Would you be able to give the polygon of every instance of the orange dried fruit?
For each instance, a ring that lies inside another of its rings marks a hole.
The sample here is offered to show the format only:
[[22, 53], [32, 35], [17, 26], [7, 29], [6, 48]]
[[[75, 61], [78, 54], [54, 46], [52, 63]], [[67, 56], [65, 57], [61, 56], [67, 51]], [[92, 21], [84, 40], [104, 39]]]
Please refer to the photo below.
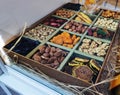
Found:
[[72, 39], [68, 38], [64, 38], [64, 43], [67, 44], [72, 44], [73, 43]]
[[71, 39], [74, 41], [76, 39], [76, 35], [73, 35]]
[[75, 45], [80, 39], [80, 37], [78, 37], [74, 40], [73, 45]]
[[73, 48], [74, 47], [73, 44], [67, 44], [68, 49], [69, 48]]

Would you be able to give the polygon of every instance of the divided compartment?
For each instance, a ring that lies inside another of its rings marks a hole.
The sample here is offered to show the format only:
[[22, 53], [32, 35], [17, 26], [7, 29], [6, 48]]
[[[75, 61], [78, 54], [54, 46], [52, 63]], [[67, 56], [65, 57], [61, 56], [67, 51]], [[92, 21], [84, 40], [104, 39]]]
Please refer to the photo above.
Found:
[[[65, 65], [62, 70], [63, 72], [71, 75], [71, 76], [86, 82], [93, 83], [95, 83], [100, 71], [102, 67], [103, 62], [101, 61], [99, 61], [93, 58], [87, 57], [87, 55], [85, 56], [82, 55], [74, 52], [68, 60], [66, 64]], [[78, 73], [75, 73], [76, 72]]]
[[64, 5], [63, 8], [70, 9], [70, 10], [79, 11], [81, 6], [80, 4], [70, 3], [68, 3]]
[[93, 37], [107, 40], [111, 41], [115, 33], [116, 32], [105, 29], [96, 27], [92, 27], [88, 29], [87, 34], [88, 36], [92, 36]]
[[69, 50], [64, 49], [62, 48], [63, 49], [60, 48], [47, 43], [45, 44], [43, 44], [39, 45], [37, 49], [33, 51], [29, 54], [29, 58], [39, 63], [55, 69], [57, 69], [62, 63], [65, 59], [68, 54], [69, 54]]
[[104, 59], [107, 54], [107, 52], [110, 47], [111, 42], [109, 41], [97, 38], [88, 36], [85, 36], [82, 40], [80, 44], [79, 45], [76, 50], [79, 52], [83, 52], [82, 53], [90, 55], [96, 57], [101, 60], [105, 60]]
[[88, 29], [89, 25], [83, 24], [79, 22], [73, 21], [75, 20], [71, 20], [67, 23], [66, 23], [62, 29], [72, 32], [78, 34], [84, 34], [87, 29]]
[[[97, 16], [88, 14], [82, 12], [78, 12], [74, 18], [72, 19], [75, 20], [77, 22], [83, 23], [84, 24], [91, 25]], [[80, 14], [78, 13], [82, 13], [82, 15]], [[91, 20], [86, 20], [89, 19]], [[87, 17], [86, 18], [86, 16], [87, 16]]]
[[103, 9], [103, 11], [101, 15], [102, 17], [114, 19], [116, 20], [120, 20], [120, 12], [109, 10]]
[[67, 20], [61, 18], [53, 17], [55, 16], [51, 16], [49, 17], [48, 17], [41, 22], [41, 24], [53, 27], [58, 28], [62, 26]]
[[[6, 45], [3, 47], [9, 50], [10, 49], [13, 47], [15, 48], [12, 49], [12, 51], [21, 55], [25, 56], [35, 48], [40, 44], [40, 42], [35, 40], [33, 40], [29, 38], [22, 37], [19, 42], [18, 41], [19, 37], [16, 38]], [[19, 43], [16, 44], [17, 41]], [[15, 45], [16, 46], [14, 46], [14, 45]]]
[[48, 41], [51, 43], [53, 43], [57, 45], [65, 47], [69, 49], [71, 49], [75, 47], [78, 43], [80, 41], [81, 37], [79, 34], [79, 36], [74, 34], [75, 33], [70, 33], [67, 31], [59, 31]]
[[77, 13], [75, 11], [63, 8], [56, 10], [54, 14], [53, 15], [57, 17], [59, 17], [65, 19], [69, 19]]
[[118, 27], [119, 23], [119, 21], [114, 19], [106, 18], [102, 17], [98, 17], [96, 21], [93, 26], [101, 28], [106, 28], [108, 30], [112, 31], [116, 31]]
[[31, 38], [35, 40], [39, 40], [41, 42], [47, 40], [56, 30], [56, 28], [54, 28], [40, 24], [35, 27], [31, 29], [26, 31], [24, 34], [25, 37]]

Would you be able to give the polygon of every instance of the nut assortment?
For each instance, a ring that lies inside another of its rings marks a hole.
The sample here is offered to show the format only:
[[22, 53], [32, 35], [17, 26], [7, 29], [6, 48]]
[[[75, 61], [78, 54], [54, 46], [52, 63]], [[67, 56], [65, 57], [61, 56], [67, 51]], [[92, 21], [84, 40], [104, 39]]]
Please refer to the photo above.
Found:
[[56, 44], [58, 44], [69, 48], [73, 48], [76, 43], [80, 40], [80, 37], [75, 36], [77, 35], [73, 35], [71, 36], [68, 32], [64, 32], [60, 34], [59, 34], [51, 39], [50, 41]]
[[120, 19], [120, 13], [118, 12], [116, 12], [108, 10], [104, 10], [101, 16], [108, 18], [116, 19]]
[[32, 59], [36, 61], [42, 63], [40, 64], [44, 64], [51, 67], [56, 69], [61, 63], [63, 61], [67, 54], [68, 53], [59, 48], [53, 47], [49, 45], [48, 46], [44, 45], [43, 45], [39, 47], [39, 51], [38, 51], [33, 55]]
[[109, 47], [109, 44], [104, 42], [102, 42], [98, 40], [93, 40], [85, 38], [86, 39], [83, 39], [82, 43], [79, 48], [79, 51], [93, 55], [101, 57], [105, 57], [106, 54]]
[[89, 29], [88, 28], [88, 32], [87, 35], [99, 38], [110, 40], [112, 40], [112, 38], [114, 34], [115, 33], [106, 29], [102, 29], [94, 27], [93, 27]]
[[[105, 58], [106, 54], [109, 53], [108, 50], [110, 46], [113, 42], [113, 36], [116, 32], [116, 30], [118, 27], [118, 20], [113, 20], [119, 18], [119, 14], [117, 12], [113, 17], [113, 13], [108, 14], [103, 12], [102, 16], [96, 16], [88, 15], [79, 10], [75, 16], [75, 11], [71, 11], [73, 10], [71, 9], [76, 10], [81, 7], [78, 7], [76, 3], [73, 8], [72, 6], [75, 4], [70, 4], [70, 6], [67, 6], [67, 5], [48, 16], [40, 20], [40, 24], [36, 25], [38, 22], [33, 26], [37, 25], [34, 29], [28, 28], [32, 30], [27, 30], [24, 35], [31, 39], [32, 37], [32, 40], [25, 40], [21, 39], [20, 43], [17, 44], [12, 53], [14, 54], [18, 53], [18, 58], [20, 54], [24, 56], [26, 56], [21, 58], [21, 55], [19, 60], [24, 59], [25, 63], [26, 62], [30, 62], [28, 58], [30, 58], [34, 60], [32, 64], [26, 63], [28, 67], [28, 64], [32, 67], [33, 66], [38, 66], [37, 68], [39, 69], [43, 68], [39, 66], [43, 66], [45, 69], [42, 69], [43, 72], [48, 69], [47, 74], [49, 75], [52, 73], [48, 71], [52, 70], [51, 68], [53, 68], [57, 69], [61, 71], [66, 72], [72, 75], [73, 77], [84, 80], [91, 83], [91, 84], [97, 82], [96, 79], [100, 79], [98, 75], [100, 71], [104, 69], [104, 65], [98, 63], [104, 63], [107, 58], [108, 57]], [[58, 74], [58, 72], [66, 78], [60, 79], [61, 80], [70, 78], [70, 76], [65, 76], [65, 74], [56, 70], [55, 70], [54, 74]], [[11, 43], [10, 43], [4, 47], [8, 49], [9, 49], [15, 44], [16, 40]], [[79, 83], [76, 79], [75, 82], [71, 79], [69, 80], [72, 80], [73, 84], [76, 84], [76, 81]], [[118, 60], [117, 60], [120, 64], [120, 57], [118, 54]], [[84, 56], [79, 53], [84, 52]], [[56, 75], [52, 75], [54, 79]], [[76, 49], [80, 51], [81, 52], [77, 52]], [[66, 7], [68, 9], [62, 9]], [[40, 43], [40, 47], [36, 47], [39, 45]], [[19, 62], [23, 63], [23, 60]], [[45, 66], [52, 67], [48, 68]], [[81, 45], [78, 47], [79, 43]], [[36, 64], [39, 62], [41, 64]], [[77, 36], [76, 35], [81, 35], [79, 36], [81, 37]], [[102, 39], [97, 39], [97, 38], [101, 38]], [[85, 83], [82, 80], [83, 84]], [[102, 12], [100, 9], [100, 13]], [[51, 46], [54, 45], [55, 47]], [[94, 59], [90, 59], [93, 58], [94, 56]], [[61, 77], [56, 78], [58, 79]], [[94, 21], [97, 20], [96, 22]], [[90, 29], [87, 28], [89, 27]], [[35, 40], [37, 39], [38, 41]], [[59, 48], [61, 47], [62, 49]]]
[[74, 11], [64, 9], [60, 9], [56, 11], [55, 15], [65, 18], [69, 18], [73, 16], [75, 13]]
[[102, 18], [98, 18], [98, 19], [95, 24], [95, 26], [101, 27], [114, 30], [115, 31], [116, 30], [118, 26], [118, 22], [116, 22], [112, 19]]
[[49, 27], [42, 25], [40, 25], [36, 27], [35, 28], [30, 30], [24, 33], [26, 34], [23, 35], [30, 37], [31, 37], [38, 40], [46, 40], [50, 34], [51, 36], [54, 31], [55, 33], [55, 29], [53, 29]]
[[54, 17], [48, 17], [50, 18], [46, 18], [42, 23], [42, 24], [50, 26], [57, 28], [58, 28], [68, 20], [66, 20]]
[[64, 29], [68, 30], [72, 32], [78, 33], [81, 34], [79, 33], [84, 33], [85, 31], [88, 27], [89, 26], [86, 26], [81, 23], [75, 22], [76, 21], [71, 21], [67, 23], [64, 27]]

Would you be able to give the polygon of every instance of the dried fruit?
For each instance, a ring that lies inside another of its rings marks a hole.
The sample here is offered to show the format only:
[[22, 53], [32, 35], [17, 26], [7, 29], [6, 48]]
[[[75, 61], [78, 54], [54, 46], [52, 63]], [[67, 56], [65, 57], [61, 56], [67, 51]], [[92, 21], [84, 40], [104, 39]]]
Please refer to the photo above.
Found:
[[[47, 66], [49, 66], [56, 69], [64, 59], [67, 55], [67, 52], [64, 51], [59, 48], [56, 48], [49, 45], [47, 46], [48, 45], [43, 45], [39, 47], [39, 51], [36, 51], [38, 52], [34, 54], [32, 58], [34, 60], [46, 65]], [[42, 52], [42, 53], [39, 52], [43, 51]]]
[[50, 41], [56, 44], [58, 44], [69, 48], [73, 48], [76, 43], [80, 40], [80, 37], [76, 37], [76, 35], [71, 36], [68, 32], [64, 32], [52, 38]]
[[79, 33], [84, 33], [88, 27], [88, 26], [82, 24], [74, 21], [71, 21], [67, 23], [64, 27], [64, 29], [69, 30], [71, 32], [75, 32], [81, 34]]

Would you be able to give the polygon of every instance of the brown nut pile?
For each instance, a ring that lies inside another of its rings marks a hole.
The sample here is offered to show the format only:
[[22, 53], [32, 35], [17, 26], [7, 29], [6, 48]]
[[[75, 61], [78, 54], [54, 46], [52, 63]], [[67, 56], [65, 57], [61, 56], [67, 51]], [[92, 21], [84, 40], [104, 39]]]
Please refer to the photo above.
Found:
[[32, 59], [46, 65], [56, 69], [61, 63], [67, 55], [67, 52], [64, 51], [58, 48], [53, 47], [49, 45], [48, 46], [44, 45], [43, 45], [39, 47], [39, 51], [38, 51], [33, 55]]
[[98, 18], [98, 19], [95, 24], [96, 26], [105, 28], [114, 30], [115, 31], [116, 30], [118, 26], [118, 22], [116, 22], [112, 19], [102, 18]]
[[49, 27], [42, 25], [40, 25], [31, 30], [26, 32], [25, 33], [24, 35], [38, 40], [46, 40], [48, 36], [52, 34], [54, 31], [55, 33], [55, 29], [53, 29]]
[[80, 40], [80, 37], [76, 37], [76, 35], [72, 35], [72, 37], [68, 32], [64, 32], [60, 34], [59, 34], [51, 39], [50, 41], [56, 44], [58, 44], [69, 48], [73, 48], [76, 43]]
[[120, 19], [120, 13], [108, 10], [104, 10], [102, 14], [103, 17], [116, 19]]
[[84, 33], [85, 31], [88, 27], [89, 26], [85, 26], [82, 24], [77, 22], [71, 21], [67, 23], [64, 27], [64, 29], [68, 30], [72, 32], [79, 33]]
[[99, 40], [93, 40], [85, 38], [86, 39], [83, 39], [82, 43], [79, 48], [79, 51], [93, 55], [101, 57], [105, 57], [106, 54], [109, 47], [109, 44], [104, 42], [104, 43]]
[[62, 9], [60, 9], [56, 11], [55, 15], [65, 18], [69, 18], [73, 16], [73, 15], [76, 13], [70, 10]]

